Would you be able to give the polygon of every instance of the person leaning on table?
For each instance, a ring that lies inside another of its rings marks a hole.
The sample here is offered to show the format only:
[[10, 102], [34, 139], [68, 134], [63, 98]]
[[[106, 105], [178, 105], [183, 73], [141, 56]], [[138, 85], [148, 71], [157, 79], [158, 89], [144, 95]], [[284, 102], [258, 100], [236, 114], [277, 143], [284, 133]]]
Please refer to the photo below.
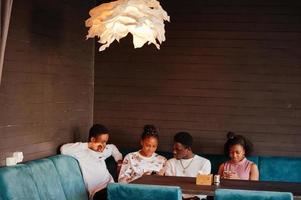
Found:
[[226, 135], [228, 139], [224, 146], [224, 151], [226, 156], [229, 156], [230, 160], [220, 165], [218, 173], [222, 178], [226, 179], [230, 179], [253, 180], [259, 180], [259, 171], [257, 165], [251, 161], [250, 161], [245, 157], [249, 155], [250, 155], [253, 146], [251, 142], [247, 139], [244, 137], [240, 135], [236, 135], [232, 132], [230, 132]]
[[[196, 177], [199, 172], [206, 175], [210, 174], [211, 170], [211, 164], [209, 160], [193, 153], [192, 149], [193, 139], [189, 133], [185, 132], [178, 132], [174, 137], [174, 141], [173, 150], [174, 158], [168, 160], [166, 164], [166, 168], [165, 173], [166, 176], [175, 176], [192, 177]], [[187, 194], [183, 194], [183, 199], [194, 199], [207, 198], [203, 195], [197, 196]]]

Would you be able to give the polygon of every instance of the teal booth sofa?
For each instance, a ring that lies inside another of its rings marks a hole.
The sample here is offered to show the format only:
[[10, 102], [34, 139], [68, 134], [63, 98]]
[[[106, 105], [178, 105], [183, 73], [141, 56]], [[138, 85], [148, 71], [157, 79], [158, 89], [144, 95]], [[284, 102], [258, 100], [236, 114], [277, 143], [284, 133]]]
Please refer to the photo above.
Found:
[[[78, 162], [72, 157], [64, 155], [58, 155], [50, 157], [27, 162], [23, 164], [19, 164], [15, 166], [5, 167], [0, 167], [0, 200], [73, 200], [88, 200], [88, 196]], [[260, 180], [265, 181], [301, 182], [301, 157], [281, 157], [271, 156], [267, 157], [261, 156], [254, 156], [248, 158], [257, 164], [260, 172]], [[200, 154], [202, 156], [210, 160], [212, 165], [212, 173], [217, 174], [218, 166], [228, 158], [222, 155]], [[117, 179], [117, 165], [113, 158], [108, 158], [106, 161], [108, 169], [116, 181]], [[172, 152], [159, 151], [158, 153], [166, 157], [167, 159], [172, 158]], [[130, 152], [129, 149], [121, 152], [125, 155]]]
[[73, 157], [62, 155], [58, 155], [47, 158], [27, 162], [24, 164], [19, 164], [15, 166], [5, 167], [0, 168], [0, 200], [88, 200], [88, 195], [86, 191], [82, 175], [77, 161]]

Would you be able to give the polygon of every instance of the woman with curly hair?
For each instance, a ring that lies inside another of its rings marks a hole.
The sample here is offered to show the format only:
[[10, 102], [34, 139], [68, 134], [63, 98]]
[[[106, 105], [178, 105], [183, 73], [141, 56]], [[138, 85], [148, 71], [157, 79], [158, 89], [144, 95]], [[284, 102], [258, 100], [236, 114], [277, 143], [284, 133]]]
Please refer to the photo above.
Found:
[[241, 135], [236, 135], [232, 132], [230, 132], [226, 135], [228, 139], [224, 146], [224, 152], [227, 157], [228, 155], [230, 159], [226, 162], [220, 165], [218, 173], [222, 178], [229, 179], [255, 180], [259, 180], [259, 171], [257, 165], [251, 161], [246, 158], [246, 156], [249, 156], [252, 150], [253, 145], [250, 141]]

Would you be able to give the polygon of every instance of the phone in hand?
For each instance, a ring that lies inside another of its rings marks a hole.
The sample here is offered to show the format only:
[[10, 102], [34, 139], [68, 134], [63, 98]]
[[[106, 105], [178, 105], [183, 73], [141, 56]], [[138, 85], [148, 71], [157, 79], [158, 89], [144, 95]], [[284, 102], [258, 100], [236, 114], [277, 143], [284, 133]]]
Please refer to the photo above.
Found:
[[156, 175], [158, 173], [156, 171], [152, 171], [151, 174], [152, 175]]

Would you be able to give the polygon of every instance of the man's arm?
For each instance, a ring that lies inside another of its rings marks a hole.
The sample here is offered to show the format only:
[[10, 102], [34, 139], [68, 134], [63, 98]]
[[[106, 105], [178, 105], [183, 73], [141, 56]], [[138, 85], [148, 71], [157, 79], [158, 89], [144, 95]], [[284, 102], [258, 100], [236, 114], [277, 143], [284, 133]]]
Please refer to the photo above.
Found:
[[122, 164], [122, 161], [123, 157], [119, 150], [118, 149], [114, 144], [111, 144], [112, 148], [112, 156], [113, 156], [115, 161], [118, 163]]
[[69, 143], [64, 145], [60, 148], [61, 154], [68, 155], [76, 157], [76, 155], [84, 150], [88, 149], [88, 143], [84, 143], [79, 142], [75, 143]]

